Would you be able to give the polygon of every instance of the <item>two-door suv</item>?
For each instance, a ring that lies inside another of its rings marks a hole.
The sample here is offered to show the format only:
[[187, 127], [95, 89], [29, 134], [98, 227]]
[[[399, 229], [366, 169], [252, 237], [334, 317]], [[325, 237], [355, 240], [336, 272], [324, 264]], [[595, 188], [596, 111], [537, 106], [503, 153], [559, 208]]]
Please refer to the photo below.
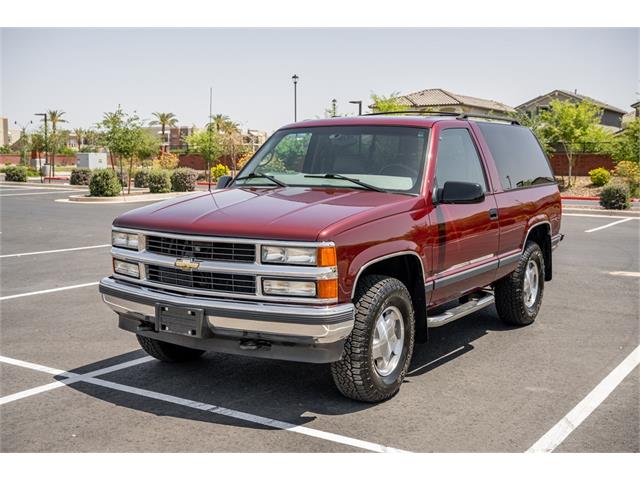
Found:
[[540, 308], [545, 282], [552, 278], [552, 251], [560, 240], [561, 206], [559, 192], [547, 159], [531, 131], [513, 122], [479, 117], [435, 115], [371, 116], [300, 121], [277, 130], [235, 177], [222, 177], [213, 191], [203, 191], [130, 211], [114, 219], [112, 234], [113, 275], [99, 282], [103, 299], [119, 316], [119, 327], [136, 334], [143, 349], [157, 359], [169, 362], [192, 360], [209, 351], [318, 363], [330, 363], [335, 384], [346, 397], [371, 402], [386, 400], [397, 392], [410, 365], [415, 342], [428, 340], [428, 331], [495, 303], [499, 318], [511, 325], [532, 324]]

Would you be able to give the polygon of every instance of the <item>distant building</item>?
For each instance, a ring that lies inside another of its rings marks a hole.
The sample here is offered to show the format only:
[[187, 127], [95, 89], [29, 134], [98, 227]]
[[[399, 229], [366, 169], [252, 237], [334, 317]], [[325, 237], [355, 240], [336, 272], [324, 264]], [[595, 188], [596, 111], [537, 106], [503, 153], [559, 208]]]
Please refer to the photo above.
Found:
[[525, 112], [529, 114], [538, 113], [545, 110], [549, 110], [551, 101], [555, 100], [566, 101], [577, 103], [584, 101], [589, 101], [602, 109], [603, 113], [600, 121], [601, 125], [613, 132], [621, 128], [622, 124], [622, 118], [626, 111], [613, 106], [601, 101], [578, 93], [565, 90], [555, 90], [534, 98], [516, 107], [517, 111]]
[[242, 136], [243, 146], [255, 153], [259, 149], [261, 145], [265, 143], [267, 139], [267, 133], [263, 131], [248, 129]]
[[183, 127], [171, 127], [168, 132], [168, 139], [167, 139], [170, 150], [183, 149], [187, 148], [187, 143], [184, 139], [188, 136], [193, 134], [195, 130], [195, 127]]
[[[435, 88], [433, 89], [427, 89], [400, 96], [398, 100], [403, 109], [420, 111], [423, 110], [429, 110], [445, 112], [477, 114], [494, 114], [503, 115], [515, 113], [515, 108], [497, 101], [453, 93], [443, 89]], [[369, 106], [372, 110], [376, 111], [376, 105], [374, 104]]]
[[10, 141], [9, 134], [9, 123], [7, 118], [5, 117], [0, 117], [0, 146], [2, 146], [9, 145]]

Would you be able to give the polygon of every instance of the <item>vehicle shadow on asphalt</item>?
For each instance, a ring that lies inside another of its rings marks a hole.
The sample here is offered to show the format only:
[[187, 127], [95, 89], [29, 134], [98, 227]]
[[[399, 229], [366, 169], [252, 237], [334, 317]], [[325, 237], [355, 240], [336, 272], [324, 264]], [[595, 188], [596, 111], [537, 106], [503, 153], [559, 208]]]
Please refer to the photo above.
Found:
[[[372, 408], [385, 408], [385, 406], [352, 401], [341, 396], [333, 384], [328, 365], [319, 365], [271, 360], [212, 353], [207, 353], [201, 360], [183, 364], [166, 364], [155, 360], [99, 377], [105, 380], [150, 391], [300, 425], [311, 423], [319, 416], [336, 416], [349, 414]], [[407, 379], [415, 378], [456, 359], [473, 349], [472, 342], [492, 331], [501, 331], [511, 329], [499, 322], [495, 308], [491, 307], [433, 331], [427, 344], [417, 344]], [[156, 415], [255, 429], [273, 429], [266, 426], [162, 401], [83, 382], [68, 385], [77, 391], [115, 405]], [[144, 356], [142, 349], [77, 368], [73, 373], [85, 373]]]

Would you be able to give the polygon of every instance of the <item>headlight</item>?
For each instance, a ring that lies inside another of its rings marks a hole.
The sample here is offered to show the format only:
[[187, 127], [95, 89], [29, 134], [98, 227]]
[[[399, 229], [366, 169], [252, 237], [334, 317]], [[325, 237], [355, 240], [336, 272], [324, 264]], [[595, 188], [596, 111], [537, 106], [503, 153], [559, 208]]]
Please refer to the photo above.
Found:
[[112, 231], [112, 245], [117, 247], [137, 250], [139, 246], [139, 234], [131, 234], [123, 232], [116, 231]]
[[263, 293], [267, 295], [295, 296], [314, 297], [316, 296], [316, 283], [313, 281], [296, 281], [272, 279], [263, 279]]
[[139, 270], [139, 265], [136, 263], [129, 262], [116, 259], [113, 259], [113, 267], [115, 272], [124, 275], [133, 277], [138, 278], [140, 277]]
[[302, 247], [272, 246], [266, 245], [262, 246], [261, 257], [263, 263], [289, 264], [319, 266], [336, 266], [336, 258], [335, 247]]

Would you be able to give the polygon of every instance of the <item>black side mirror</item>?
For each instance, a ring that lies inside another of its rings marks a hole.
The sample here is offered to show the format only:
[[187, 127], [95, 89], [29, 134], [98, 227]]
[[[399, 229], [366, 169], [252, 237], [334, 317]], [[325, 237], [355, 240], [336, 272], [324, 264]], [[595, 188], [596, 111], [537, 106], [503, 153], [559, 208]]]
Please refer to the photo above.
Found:
[[445, 183], [443, 188], [438, 190], [438, 199], [439, 203], [450, 204], [458, 204], [479, 203], [483, 201], [485, 196], [483, 189], [480, 184], [468, 182], [463, 182], [449, 181]]
[[224, 175], [220, 177], [219, 177], [216, 184], [216, 189], [223, 189], [232, 181], [232, 177], [228, 175]]

